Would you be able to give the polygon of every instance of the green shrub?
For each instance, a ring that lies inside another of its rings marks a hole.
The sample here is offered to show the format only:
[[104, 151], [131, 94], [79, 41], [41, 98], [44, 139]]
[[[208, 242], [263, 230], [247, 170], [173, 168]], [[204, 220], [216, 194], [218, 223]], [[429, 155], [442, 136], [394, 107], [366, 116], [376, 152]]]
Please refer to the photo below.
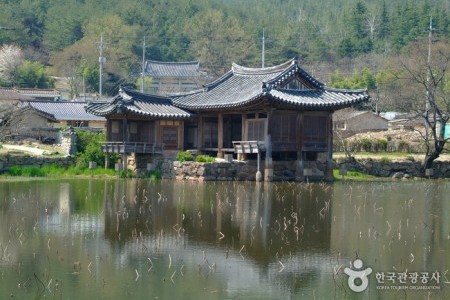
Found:
[[22, 168], [18, 166], [13, 166], [9, 168], [6, 171], [7, 174], [13, 176], [21, 176], [22, 174]]
[[197, 162], [203, 162], [210, 163], [215, 162], [215, 158], [208, 155], [198, 155], [195, 160]]
[[177, 161], [181, 162], [190, 161], [194, 161], [194, 158], [191, 152], [187, 151], [181, 151], [177, 153], [176, 157]]
[[14, 176], [35, 177], [45, 177], [46, 175], [44, 171], [41, 168], [32, 166], [27, 166], [23, 167], [17, 166], [13, 166], [6, 170], [7, 175]]
[[387, 157], [383, 156], [385, 157], [383, 157], [379, 160], [383, 163], [388, 164], [386, 163], [391, 163], [391, 159]]
[[134, 176], [133, 177], [133, 173], [132, 171], [127, 169], [128, 170], [125, 170], [119, 171], [119, 174], [120, 178], [133, 178]]
[[105, 159], [105, 153], [101, 149], [101, 143], [105, 142], [106, 138], [104, 133], [92, 132], [84, 130], [76, 130], [77, 138], [77, 154], [75, 159], [76, 163], [76, 167], [80, 169], [84, 169], [88, 168], [90, 160], [97, 163], [97, 165], [104, 165]]

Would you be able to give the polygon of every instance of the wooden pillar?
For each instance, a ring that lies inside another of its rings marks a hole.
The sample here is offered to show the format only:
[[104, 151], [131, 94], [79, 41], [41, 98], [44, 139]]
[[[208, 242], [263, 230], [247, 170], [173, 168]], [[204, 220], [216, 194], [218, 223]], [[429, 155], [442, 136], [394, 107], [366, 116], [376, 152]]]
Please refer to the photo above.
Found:
[[106, 125], [106, 140], [107, 142], [111, 141], [111, 137], [112, 123], [111, 119], [108, 119]]
[[127, 162], [126, 144], [129, 140], [128, 127], [127, 119], [125, 115], [123, 121], [122, 127], [123, 125], [123, 130], [122, 128], [123, 133], [122, 137], [124, 150], [122, 156], [123, 170], [126, 171], [128, 163]]
[[[242, 126], [241, 141], [246, 141], [247, 139], [246, 121], [246, 114], [242, 114]], [[245, 153], [239, 153], [241, 154], [237, 154], [237, 159], [240, 160], [246, 160], [246, 158], [247, 158]]]
[[223, 158], [224, 156], [224, 154], [222, 150], [223, 146], [223, 115], [224, 114], [220, 113], [218, 115], [218, 142], [217, 149], [218, 147], [217, 157], [219, 158]]
[[332, 112], [329, 112], [327, 122], [327, 142], [328, 150], [326, 162], [325, 177], [324, 179], [327, 181], [333, 181], [333, 161], [332, 157], [333, 149], [333, 131]]
[[265, 141], [266, 154], [265, 163], [264, 180], [268, 182], [273, 181], [273, 170], [272, 151], [272, 145], [271, 136], [269, 132], [270, 125], [269, 127], [269, 125], [271, 121], [271, 114], [269, 111], [267, 114], [267, 118], [265, 126]]
[[184, 122], [185, 121], [181, 120], [179, 122], [179, 136], [178, 140], [179, 144], [179, 149], [183, 151], [184, 150]]
[[201, 116], [199, 116], [198, 125], [198, 136], [197, 147], [198, 151], [202, 151], [201, 150], [203, 146], [204, 137], [203, 136], [204, 132], [203, 127], [204, 126], [203, 121], [203, 117]]
[[296, 124], [297, 126], [296, 130], [297, 142], [297, 153], [296, 172], [296, 180], [299, 181], [303, 181], [304, 179], [304, 169], [303, 146], [303, 113], [299, 112], [297, 116], [297, 120]]

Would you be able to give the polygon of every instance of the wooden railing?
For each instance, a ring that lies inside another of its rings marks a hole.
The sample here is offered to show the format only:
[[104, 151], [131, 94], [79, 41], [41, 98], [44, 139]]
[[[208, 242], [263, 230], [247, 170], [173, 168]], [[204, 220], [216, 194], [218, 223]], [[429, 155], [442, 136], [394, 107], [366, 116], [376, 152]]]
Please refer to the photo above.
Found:
[[264, 142], [258, 141], [233, 141], [234, 151], [236, 153], [259, 153], [265, 150]]
[[121, 153], [119, 154], [127, 153], [150, 154], [162, 154], [164, 149], [163, 145], [153, 144], [154, 143], [134, 142], [105, 142], [101, 147], [102, 151], [108, 153]]

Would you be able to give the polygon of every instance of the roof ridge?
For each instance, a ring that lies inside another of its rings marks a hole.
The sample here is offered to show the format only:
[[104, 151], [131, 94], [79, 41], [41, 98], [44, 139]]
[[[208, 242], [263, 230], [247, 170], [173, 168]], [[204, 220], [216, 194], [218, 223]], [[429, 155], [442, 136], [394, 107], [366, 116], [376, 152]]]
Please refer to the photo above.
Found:
[[285, 62], [274, 66], [261, 68], [249, 67], [242, 66], [237, 64], [237, 63], [232, 62], [232, 67], [231, 69], [234, 74], [247, 75], [256, 75], [261, 74], [261, 75], [281, 72], [293, 65], [296, 64], [296, 60], [297, 59], [293, 58]]
[[186, 64], [197, 64], [198, 66], [199, 62], [200, 61], [193, 61], [177, 62], [168, 62], [160, 61], [150, 60], [146, 60], [146, 62], [149, 62], [157, 64], [181, 64], [179, 65]]
[[[121, 87], [119, 91], [119, 95], [123, 97], [122, 94], [124, 94], [131, 98], [130, 99], [131, 100], [134, 96], [140, 96], [144, 98], [152, 98], [155, 100], [167, 101], [171, 101], [171, 98], [166, 96], [156, 95], [145, 93], [129, 88], [125, 87]], [[142, 98], [139, 100], [143, 100]], [[125, 99], [125, 100], [129, 100], [129, 99]]]

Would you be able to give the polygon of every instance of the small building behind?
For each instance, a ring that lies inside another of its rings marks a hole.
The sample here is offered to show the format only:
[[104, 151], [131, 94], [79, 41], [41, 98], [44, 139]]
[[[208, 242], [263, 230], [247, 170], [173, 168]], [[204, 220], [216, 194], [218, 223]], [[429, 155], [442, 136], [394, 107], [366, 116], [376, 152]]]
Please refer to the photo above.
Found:
[[149, 76], [152, 80], [149, 92], [150, 94], [166, 96], [171, 94], [191, 91], [202, 87], [207, 82], [208, 78], [207, 73], [200, 70], [200, 63], [196, 61], [190, 62], [166, 62], [147, 60], [145, 63], [145, 76]]
[[369, 132], [383, 131], [388, 130], [388, 120], [370, 111], [358, 111], [350, 108], [348, 109], [344, 109], [337, 111], [333, 114], [333, 129], [339, 132], [342, 137], [348, 137], [358, 133]]
[[48, 124], [48, 127], [59, 128], [69, 126], [76, 128], [77, 127], [88, 127], [92, 129], [105, 130], [106, 126], [106, 119], [86, 112], [85, 107], [88, 102], [70, 102], [62, 101], [58, 102], [50, 101], [31, 101], [22, 103], [24, 107], [28, 106], [37, 111], [53, 116], [54, 120]]
[[14, 87], [16, 88], [1, 89], [3, 90], [13, 92], [19, 94], [25, 98], [28, 98], [24, 100], [26, 100], [30, 101], [34, 100], [49, 101], [61, 101], [62, 97], [61, 93], [57, 90], [53, 89], [46, 89], [24, 88], [20, 88]]

